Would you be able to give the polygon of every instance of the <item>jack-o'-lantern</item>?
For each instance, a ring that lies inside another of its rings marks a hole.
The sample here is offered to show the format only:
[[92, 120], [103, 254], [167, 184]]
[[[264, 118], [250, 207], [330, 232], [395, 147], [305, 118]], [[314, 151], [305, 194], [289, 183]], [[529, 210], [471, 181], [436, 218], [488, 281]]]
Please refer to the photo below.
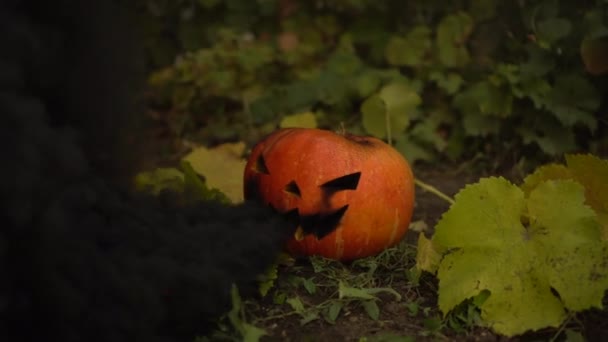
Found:
[[297, 212], [300, 226], [287, 246], [288, 251], [297, 256], [319, 255], [340, 260], [349, 260], [374, 255], [399, 242], [407, 230], [413, 212], [414, 192], [413, 174], [407, 162], [400, 153], [387, 144], [377, 138], [335, 133], [321, 129], [287, 128], [272, 133], [254, 147], [245, 169], [244, 179], [246, 199], [265, 202], [281, 213]]

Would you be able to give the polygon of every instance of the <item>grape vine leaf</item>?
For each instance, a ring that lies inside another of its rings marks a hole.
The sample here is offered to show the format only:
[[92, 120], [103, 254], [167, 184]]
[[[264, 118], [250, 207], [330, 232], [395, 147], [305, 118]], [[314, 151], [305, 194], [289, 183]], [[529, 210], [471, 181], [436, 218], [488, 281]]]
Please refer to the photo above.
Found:
[[537, 23], [537, 38], [540, 46], [545, 47], [549, 47], [559, 40], [566, 37], [572, 30], [572, 24], [569, 20], [562, 18], [548, 18], [548, 19], [541, 21]]
[[538, 121], [532, 120], [527, 120], [518, 127], [517, 131], [526, 145], [531, 144], [536, 144], [541, 148], [544, 153], [551, 155], [560, 155], [567, 152], [570, 152], [576, 148], [575, 136], [572, 130], [563, 126], [553, 118], [538, 115], [543, 118], [543, 126], [535, 126], [531, 124]]
[[537, 45], [531, 43], [525, 46], [528, 57], [527, 61], [520, 65], [521, 70], [521, 74], [526, 76], [530, 78], [540, 78], [546, 75], [552, 71], [555, 67], [555, 61], [551, 57], [551, 55], [549, 51], [543, 49]]
[[584, 187], [586, 204], [590, 206], [596, 213], [599, 221], [603, 228], [603, 236], [604, 240], [608, 241], [608, 161], [604, 160], [592, 155], [574, 154], [564, 156], [566, 160], [566, 165], [555, 164], [551, 164], [540, 167], [533, 173], [526, 177], [521, 187], [524, 192], [528, 194], [539, 185], [548, 180], [575, 180]]
[[578, 183], [571, 180], [551, 180], [543, 182], [531, 191], [527, 198], [521, 189], [503, 178], [484, 178], [477, 183], [466, 187], [455, 196], [455, 202], [438, 224], [432, 242], [448, 249], [438, 268], [439, 288], [439, 307], [445, 315], [460, 303], [479, 294], [485, 290], [490, 291], [490, 297], [480, 306], [483, 322], [497, 332], [509, 336], [550, 326], [559, 326], [567, 316], [565, 310], [578, 311], [593, 307], [601, 307], [603, 295], [608, 287], [608, 245], [600, 239], [600, 227], [595, 212], [585, 204], [585, 189]]
[[381, 84], [381, 80], [379, 76], [372, 72], [362, 72], [355, 78], [353, 86], [356, 92], [361, 98], [365, 98], [369, 96], [373, 93], [379, 88]]
[[462, 126], [468, 135], [473, 136], [487, 136], [498, 133], [500, 129], [500, 121], [496, 117], [490, 116], [481, 115], [468, 112], [465, 112], [462, 119]]
[[460, 74], [454, 72], [450, 72], [446, 74], [438, 71], [430, 72], [429, 79], [435, 82], [439, 88], [443, 89], [447, 94], [451, 95], [455, 94], [459, 89], [460, 91], [461, 85], [465, 82]]
[[417, 141], [415, 141], [407, 134], [403, 134], [395, 137], [395, 143], [394, 147], [411, 163], [415, 163], [419, 160], [429, 161], [433, 160], [434, 156], [433, 152], [431, 151], [429, 147], [424, 145]]
[[437, 33], [436, 42], [438, 49], [440, 62], [447, 67], [464, 67], [470, 60], [470, 54], [466, 47], [466, 43], [473, 30], [474, 25], [473, 20], [470, 15], [465, 12], [460, 12], [446, 16], [442, 19], [437, 28]]
[[386, 137], [386, 105], [378, 95], [372, 95], [363, 102], [360, 109], [362, 113], [362, 122], [363, 126], [368, 133], [378, 137]]
[[363, 126], [367, 132], [382, 139], [388, 135], [387, 126], [387, 120], [389, 120], [391, 133], [403, 132], [409, 124], [410, 116], [415, 109], [422, 101], [418, 93], [407, 84], [400, 82], [393, 82], [381, 88], [377, 94], [371, 96], [361, 105], [362, 119]]
[[594, 112], [599, 108], [601, 100], [601, 96], [589, 80], [578, 75], [559, 75], [556, 79], [554, 86], [545, 99], [545, 105], [550, 112], [566, 127], [571, 127], [577, 123], [583, 124], [593, 131], [597, 128], [597, 121], [594, 117]]
[[402, 65], [415, 67], [423, 65], [427, 59], [427, 55], [432, 46], [431, 35], [432, 31], [428, 26], [420, 25], [413, 28], [405, 37], [395, 36], [391, 38], [386, 47], [386, 58], [390, 65], [404, 66]]
[[498, 87], [489, 81], [479, 81], [457, 95], [453, 98], [453, 105], [463, 112], [478, 115], [490, 115], [504, 118], [510, 116], [512, 112], [513, 103], [513, 99], [511, 94], [500, 87]]

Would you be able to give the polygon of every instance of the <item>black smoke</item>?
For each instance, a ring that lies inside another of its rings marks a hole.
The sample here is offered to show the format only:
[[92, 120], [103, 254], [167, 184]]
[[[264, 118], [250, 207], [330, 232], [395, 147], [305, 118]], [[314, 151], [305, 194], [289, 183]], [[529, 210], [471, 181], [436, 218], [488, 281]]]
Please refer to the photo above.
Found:
[[137, 36], [128, 30], [132, 25], [125, 9], [108, 0], [92, 1], [66, 0], [2, 0], [0, 7], [0, 341], [48, 340], [69, 341], [157, 341], [186, 340], [208, 331], [214, 319], [229, 308], [231, 283], [246, 292], [255, 277], [270, 264], [291, 231], [285, 221], [267, 209], [251, 204], [225, 206], [213, 203], [200, 203], [188, 206], [173, 204], [178, 201], [149, 198], [131, 193], [127, 185], [137, 170], [138, 158], [144, 150], [138, 144], [137, 96], [142, 77]]

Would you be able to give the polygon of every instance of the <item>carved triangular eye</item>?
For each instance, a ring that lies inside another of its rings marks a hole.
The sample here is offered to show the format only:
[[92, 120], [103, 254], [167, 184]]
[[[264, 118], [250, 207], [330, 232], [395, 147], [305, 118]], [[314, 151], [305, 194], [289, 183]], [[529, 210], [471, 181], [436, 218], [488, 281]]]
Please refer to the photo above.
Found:
[[334, 192], [344, 190], [355, 190], [357, 187], [361, 176], [361, 172], [358, 172], [350, 174], [332, 180], [325, 183], [321, 185], [321, 188]]
[[285, 186], [284, 191], [293, 195], [300, 198], [301, 196], [301, 191], [295, 181], [292, 181]]
[[254, 165], [253, 167], [253, 171], [260, 173], [269, 175], [270, 173], [266, 165], [265, 159], [264, 159], [263, 155], [260, 154], [256, 160]]
[[337, 229], [340, 223], [342, 218], [347, 210], [349, 206], [345, 205], [334, 212], [327, 214], [318, 214], [306, 216], [301, 216], [300, 221], [301, 227], [305, 234], [313, 234], [319, 239], [321, 239]]

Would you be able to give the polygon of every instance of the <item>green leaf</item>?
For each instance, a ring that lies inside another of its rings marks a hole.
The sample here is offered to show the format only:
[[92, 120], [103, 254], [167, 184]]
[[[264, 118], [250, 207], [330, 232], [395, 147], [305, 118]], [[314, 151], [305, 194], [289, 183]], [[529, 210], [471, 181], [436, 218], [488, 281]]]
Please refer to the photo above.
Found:
[[545, 44], [549, 46], [554, 44], [557, 41], [566, 37], [570, 33], [572, 29], [572, 25], [570, 21], [566, 19], [560, 18], [550, 18], [537, 23], [537, 37], [541, 45]]
[[305, 310], [303, 302], [301, 301], [299, 297], [293, 297], [286, 300], [286, 303], [290, 305], [293, 310], [299, 314], [301, 314], [305, 313], [306, 310]]
[[436, 71], [430, 74], [429, 78], [436, 83], [438, 87], [444, 90], [448, 95], [452, 95], [456, 93], [460, 88], [463, 83], [463, 80], [461, 75], [457, 73], [451, 72], [446, 74]]
[[302, 284], [306, 290], [309, 294], [315, 294], [316, 292], [316, 285], [313, 280], [313, 278], [309, 278], [305, 279], [302, 279]]
[[386, 58], [389, 64], [399, 66], [410, 66], [415, 67], [423, 65], [427, 60], [427, 55], [432, 45], [431, 36], [431, 29], [427, 26], [416, 26], [404, 37], [392, 36], [386, 48]]
[[338, 75], [345, 76], [349, 76], [354, 74], [358, 72], [362, 67], [363, 63], [359, 57], [351, 51], [339, 50], [330, 56], [327, 65], [327, 70]]
[[259, 283], [258, 287], [260, 295], [264, 297], [268, 294], [269, 290], [273, 287], [278, 277], [278, 264], [274, 262], [274, 264], [268, 267], [267, 271], [263, 274], [258, 276], [258, 283]]
[[511, 94], [500, 87], [494, 85], [488, 81], [479, 81], [455, 96], [453, 102], [454, 106], [466, 114], [477, 115], [489, 115], [503, 118], [508, 116], [512, 113], [513, 99]]
[[374, 136], [382, 138], [386, 136], [386, 106], [380, 95], [372, 95], [363, 102], [361, 106], [362, 118], [362, 124], [366, 132]]
[[164, 190], [170, 190], [181, 194], [184, 190], [184, 174], [180, 171], [174, 168], [159, 168], [152, 171], [139, 173], [135, 178], [135, 186], [137, 191], [141, 191], [149, 193], [153, 195], [159, 195]]
[[286, 116], [281, 120], [280, 125], [281, 128], [295, 127], [308, 128], [317, 128], [317, 122], [314, 113], [310, 112], [305, 112], [296, 114]]
[[382, 288], [370, 288], [366, 289], [367, 292], [374, 295], [376, 294], [383, 293], [387, 293], [393, 295], [396, 301], [400, 301], [402, 298], [400, 294], [396, 291], [393, 289], [389, 287], [386, 287]]
[[259, 341], [262, 336], [267, 335], [266, 331], [260, 328], [254, 326], [246, 322], [242, 318], [243, 310], [242, 301], [237, 288], [234, 284], [231, 289], [232, 307], [230, 311], [227, 315], [231, 324], [240, 334], [244, 342], [255, 342]]
[[183, 199], [188, 202], [197, 201], [218, 201], [227, 204], [231, 203], [229, 199], [220, 191], [216, 189], [209, 189], [205, 183], [195, 172], [189, 162], [183, 160], [180, 164], [182, 170], [171, 168], [159, 168], [152, 171], [137, 174], [135, 178], [135, 186], [137, 191], [142, 191], [157, 196], [162, 192], [166, 190], [181, 194]]
[[470, 60], [470, 56], [466, 47], [466, 43], [473, 29], [473, 19], [465, 12], [459, 12], [447, 16], [442, 19], [437, 28], [437, 36], [436, 40], [439, 51], [439, 58], [441, 63], [447, 67], [464, 67]]
[[361, 106], [362, 118], [362, 122], [363, 126], [368, 133], [380, 138], [384, 138], [388, 136], [387, 129], [387, 120], [390, 120], [390, 129], [393, 136], [405, 130], [409, 124], [410, 116], [415, 109], [422, 101], [418, 93], [409, 86], [402, 82], [394, 82], [383, 87], [377, 94], [372, 96], [365, 100]]
[[389, 64], [398, 66], [403, 65], [416, 65], [420, 63], [420, 56], [417, 55], [415, 50], [414, 52], [408, 50], [409, 47], [407, 39], [399, 36], [392, 36], [387, 45], [385, 55], [386, 53], [386, 58]]
[[408, 311], [408, 314], [412, 317], [416, 317], [418, 314], [420, 310], [420, 304], [416, 302], [410, 302], [406, 304], [406, 307]]
[[467, 135], [474, 136], [486, 136], [498, 133], [500, 126], [500, 120], [495, 117], [489, 116], [484, 116], [479, 114], [465, 113], [462, 119], [462, 125]]
[[383, 87], [380, 91], [379, 95], [384, 102], [386, 106], [387, 113], [391, 121], [391, 129], [395, 132], [402, 132], [409, 125], [409, 115], [416, 107], [420, 105], [422, 101], [417, 92], [408, 85], [400, 82], [394, 82]]
[[276, 101], [278, 97], [278, 101], [281, 105], [280, 109], [289, 112], [298, 111], [309, 106], [318, 100], [318, 91], [316, 82], [304, 81], [298, 81], [282, 87], [280, 91], [275, 94], [272, 100]]
[[242, 341], [245, 342], [256, 342], [260, 341], [261, 337], [267, 335], [266, 331], [264, 329], [260, 328], [257, 327], [247, 323], [243, 323], [243, 330]]
[[590, 7], [586, 12], [583, 19], [582, 23], [587, 33], [585, 38], [596, 39], [594, 38], [604, 37], [608, 35], [608, 26], [605, 19], [605, 14], [601, 7]]
[[301, 319], [300, 321], [300, 325], [302, 325], [302, 326], [318, 319], [319, 319], [319, 312], [315, 310], [309, 310], [303, 314]]
[[517, 131], [525, 144], [537, 144], [545, 154], [556, 156], [574, 150], [576, 147], [575, 138], [572, 129], [562, 126], [554, 120], [544, 118], [542, 125], [534, 126], [527, 123], [517, 128]]
[[547, 51], [534, 44], [528, 44], [526, 47], [528, 58], [525, 63], [521, 64], [520, 69], [522, 76], [528, 78], [537, 79], [546, 75], [550, 72], [555, 69], [555, 61], [551, 54]]
[[443, 326], [442, 321], [439, 317], [430, 317], [424, 319], [423, 322], [424, 327], [431, 332], [438, 332], [442, 327]]
[[355, 80], [355, 87], [358, 95], [362, 98], [366, 98], [376, 91], [377, 91], [381, 84], [381, 78], [375, 73], [367, 71], [368, 72], [362, 72]]
[[601, 100], [601, 96], [593, 85], [586, 79], [577, 75], [559, 75], [552, 90], [547, 96], [545, 105], [550, 112], [565, 126], [570, 127], [578, 123], [583, 124], [593, 131], [597, 128], [597, 122], [592, 113], [599, 108]]
[[[608, 269], [600, 266], [608, 262], [608, 247], [600, 239], [600, 228], [595, 213], [585, 204], [584, 188], [574, 181], [546, 181], [531, 192], [527, 200], [523, 191], [503, 178], [487, 178], [468, 186], [456, 195], [455, 202], [437, 225], [433, 241], [450, 250], [444, 257], [438, 270], [439, 286], [439, 307], [445, 315], [458, 304], [488, 289], [490, 296], [480, 307], [483, 321], [498, 333], [510, 336], [551, 326], [558, 327], [567, 316], [566, 310], [578, 311], [593, 307], [601, 307], [603, 294], [608, 287]], [[560, 296], [555, 296], [550, 289], [555, 289]]]
[[522, 80], [519, 84], [512, 86], [513, 95], [518, 98], [529, 98], [534, 104], [534, 109], [542, 109], [545, 104], [545, 100], [547, 96], [550, 92], [552, 88], [548, 81], [540, 78], [534, 77], [527, 77], [522, 79]]
[[418, 142], [414, 141], [404, 134], [405, 135], [397, 136], [395, 143], [395, 148], [406, 158], [409, 163], [414, 163], [419, 160], [428, 161], [434, 160], [435, 156], [431, 149]]
[[341, 281], [339, 281], [339, 298], [352, 298], [366, 300], [377, 299], [376, 294], [385, 292], [393, 295], [396, 301], [401, 301], [401, 295], [392, 288], [355, 288], [347, 286]]
[[418, 123], [408, 132], [410, 136], [417, 141], [425, 143], [433, 147], [437, 151], [443, 151], [447, 145], [446, 138], [439, 133], [440, 127], [443, 122], [441, 120], [442, 113], [438, 111], [435, 111]]
[[339, 299], [346, 298], [351, 298], [360, 299], [364, 300], [377, 299], [377, 298], [369, 293], [366, 289], [355, 288], [347, 286], [341, 281], [339, 283]]
[[345, 76], [330, 72], [323, 72], [317, 80], [315, 85], [317, 92], [317, 99], [322, 102], [329, 105], [334, 105], [338, 104], [348, 97], [349, 84], [345, 80]]
[[[518, 65], [506, 63], [501, 63], [496, 66], [495, 75], [507, 81], [511, 85], [517, 84], [521, 81], [520, 70], [520, 66]], [[494, 75], [490, 75], [491, 78], [495, 78]], [[499, 81], [496, 83], [500, 84], [503, 82]]]
[[326, 315], [326, 319], [331, 323], [335, 323], [335, 322], [339, 315], [343, 307], [343, 303], [339, 301], [333, 301], [331, 305], [328, 307]]
[[379, 319], [380, 311], [380, 310], [377, 304], [374, 300], [365, 300], [367, 301], [362, 301], [361, 303], [364, 309], [370, 318], [375, 321]]

